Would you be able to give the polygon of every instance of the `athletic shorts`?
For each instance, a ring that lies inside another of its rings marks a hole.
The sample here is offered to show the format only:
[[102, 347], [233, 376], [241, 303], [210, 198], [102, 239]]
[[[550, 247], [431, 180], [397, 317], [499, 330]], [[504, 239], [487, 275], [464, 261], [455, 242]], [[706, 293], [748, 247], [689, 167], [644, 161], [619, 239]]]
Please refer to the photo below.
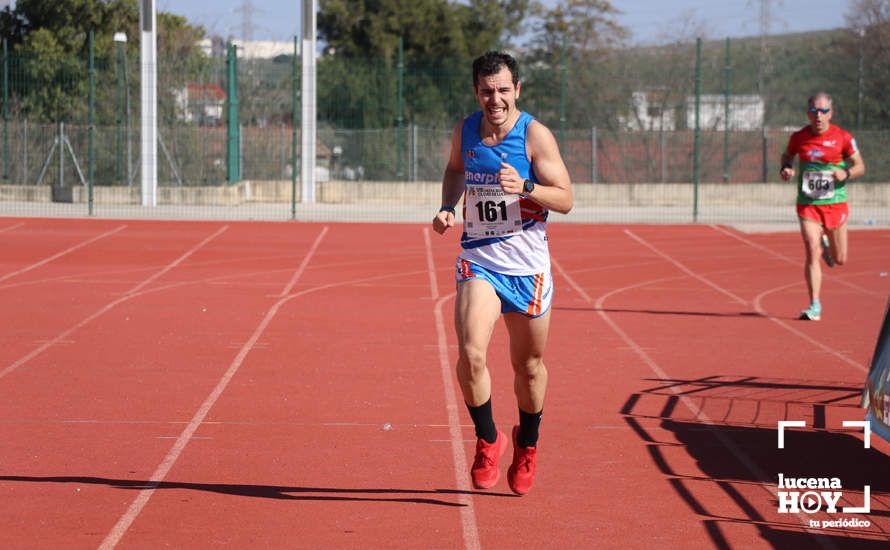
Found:
[[843, 203], [825, 204], [818, 205], [814, 204], [797, 204], [797, 213], [799, 218], [815, 222], [823, 226], [827, 229], [834, 229], [841, 226], [847, 221], [849, 213], [848, 204], [844, 201]]
[[501, 302], [501, 313], [519, 313], [532, 318], [542, 315], [548, 311], [552, 302], [553, 291], [552, 276], [549, 272], [526, 276], [501, 274], [484, 268], [467, 260], [458, 258], [456, 268], [456, 280], [457, 284], [473, 279], [483, 279], [491, 284]]

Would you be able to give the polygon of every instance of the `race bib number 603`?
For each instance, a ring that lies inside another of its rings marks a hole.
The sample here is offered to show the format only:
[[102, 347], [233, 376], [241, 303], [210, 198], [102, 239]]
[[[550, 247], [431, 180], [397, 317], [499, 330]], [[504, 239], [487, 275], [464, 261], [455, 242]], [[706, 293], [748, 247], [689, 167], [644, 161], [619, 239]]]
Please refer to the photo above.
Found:
[[828, 199], [834, 197], [835, 191], [835, 181], [833, 171], [804, 171], [802, 175], [801, 189], [804, 195], [812, 199]]
[[500, 186], [494, 185], [481, 185], [467, 184], [465, 201], [466, 209], [465, 229], [468, 236], [473, 238], [506, 236], [522, 232], [522, 221], [518, 195], [504, 193]]

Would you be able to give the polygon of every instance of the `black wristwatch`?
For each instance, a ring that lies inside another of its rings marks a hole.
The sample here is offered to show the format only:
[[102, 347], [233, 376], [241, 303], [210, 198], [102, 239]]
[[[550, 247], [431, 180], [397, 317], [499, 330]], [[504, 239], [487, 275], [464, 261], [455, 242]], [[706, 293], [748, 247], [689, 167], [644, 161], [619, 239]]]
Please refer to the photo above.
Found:
[[523, 184], [523, 191], [526, 195], [530, 193], [534, 190], [535, 186], [534, 182], [526, 178]]

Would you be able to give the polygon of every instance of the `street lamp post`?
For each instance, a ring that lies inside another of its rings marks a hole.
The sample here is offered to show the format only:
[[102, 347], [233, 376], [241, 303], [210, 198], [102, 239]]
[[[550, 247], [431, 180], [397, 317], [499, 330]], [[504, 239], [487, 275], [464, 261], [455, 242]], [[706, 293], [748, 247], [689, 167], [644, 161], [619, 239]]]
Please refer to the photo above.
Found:
[[866, 30], [863, 26], [858, 29], [859, 39], [859, 51], [858, 70], [857, 87], [858, 91], [857, 98], [857, 112], [856, 127], [857, 131], [860, 130], [863, 122], [863, 93], [864, 71], [864, 45]]
[[[114, 41], [117, 45], [118, 59], [118, 64], [123, 74], [123, 82], [118, 78], [118, 96], [120, 102], [120, 96], [123, 95], [124, 105], [125, 133], [126, 145], [126, 181], [129, 186], [132, 182], [132, 142], [130, 92], [129, 87], [128, 69], [126, 51], [127, 35], [123, 32], [116, 32], [113, 37]], [[117, 157], [117, 172], [118, 178], [120, 171], [120, 144], [121, 140], [120, 115], [118, 115], [117, 126], [118, 124]], [[123, 85], [123, 94], [119, 93]]]

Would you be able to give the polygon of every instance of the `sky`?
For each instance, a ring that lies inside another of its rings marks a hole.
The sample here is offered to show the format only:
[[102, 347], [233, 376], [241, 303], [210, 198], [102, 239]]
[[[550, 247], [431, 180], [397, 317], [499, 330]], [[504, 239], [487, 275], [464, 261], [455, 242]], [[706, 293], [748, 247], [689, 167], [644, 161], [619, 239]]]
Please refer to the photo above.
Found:
[[[635, 44], [651, 44], [670, 41], [670, 33], [681, 33], [685, 36], [692, 36], [689, 29], [704, 29], [700, 36], [705, 39], [718, 39], [760, 35], [761, 31], [760, 7], [767, 4], [769, 16], [768, 35], [821, 30], [846, 26], [845, 18], [853, 0], [612, 0], [612, 4], [623, 13], [616, 20], [631, 31], [631, 42]], [[292, 41], [300, 32], [300, 0], [160, 0], [156, 0], [157, 9], [184, 16], [192, 22], [202, 24], [211, 35], [259, 40]], [[556, 0], [545, 0], [545, 4], [553, 5]]]

